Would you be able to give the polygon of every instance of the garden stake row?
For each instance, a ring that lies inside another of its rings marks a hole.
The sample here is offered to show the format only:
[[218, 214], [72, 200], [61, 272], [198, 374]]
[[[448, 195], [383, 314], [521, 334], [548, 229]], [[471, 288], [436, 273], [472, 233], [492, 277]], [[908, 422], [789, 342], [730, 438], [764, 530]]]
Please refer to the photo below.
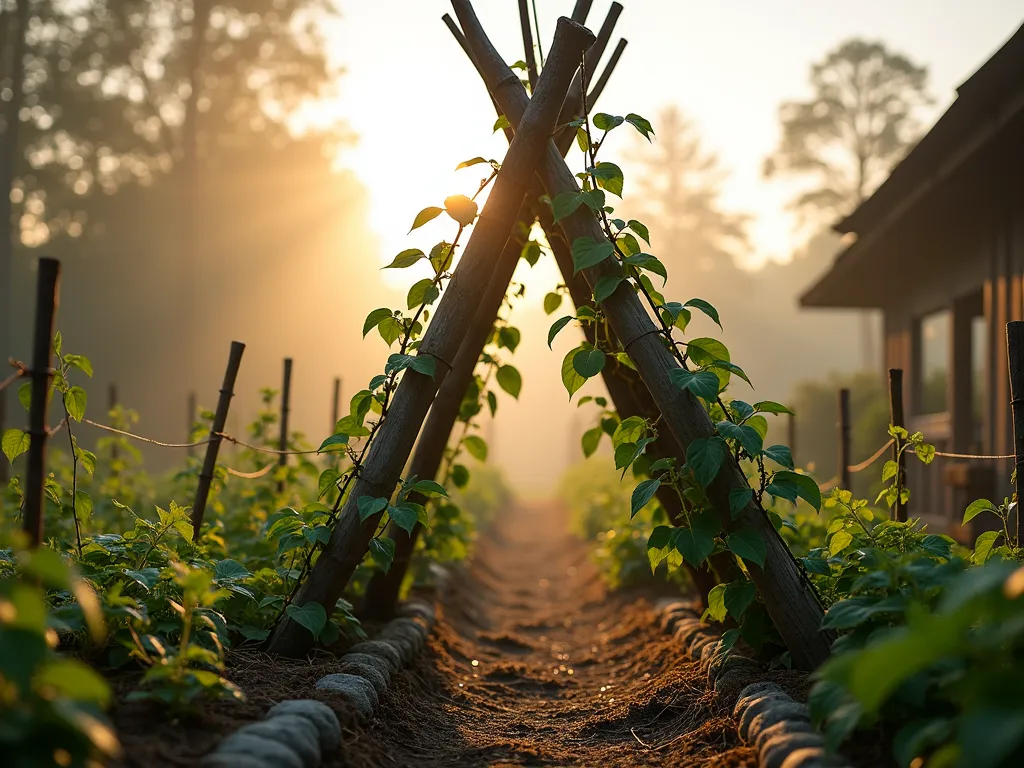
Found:
[[850, 456], [850, 390], [846, 388], [841, 388], [838, 393], [838, 467], [839, 487], [848, 491], [851, 487]]
[[[284, 468], [287, 464], [288, 433], [290, 406], [291, 378], [293, 362], [291, 358], [285, 358], [284, 362], [283, 379], [280, 409], [281, 408], [279, 442], [278, 449], [281, 453], [279, 459], [279, 466]], [[277, 483], [278, 493], [284, 493], [284, 481], [283, 476]]]
[[46, 421], [49, 402], [49, 393], [52, 376], [51, 367], [54, 339], [55, 316], [59, 302], [59, 279], [61, 267], [59, 260], [42, 257], [39, 262], [31, 376], [31, 399], [29, 411], [29, 445], [23, 517], [23, 526], [32, 547], [38, 546], [43, 541], [45, 465], [46, 442], [49, 432]]
[[242, 342], [233, 341], [230, 348], [229, 359], [220, 392], [204, 460], [200, 474], [191, 517], [193, 528], [193, 539], [197, 539], [202, 525], [209, 494], [216, 466], [219, 451], [237, 376], [245, 346]]
[[[519, 213], [513, 233], [499, 257], [485, 294], [480, 298], [478, 310], [455, 359], [451, 370], [438, 390], [417, 442], [409, 474], [420, 479], [435, 479], [441, 464], [465, 394], [472, 380], [476, 365], [490, 337], [524, 244], [521, 232], [527, 232], [533, 221], [531, 206], [537, 195], [533, 188]], [[418, 523], [410, 534], [391, 520], [385, 533], [395, 546], [393, 561], [387, 572], [376, 571], [367, 588], [364, 603], [364, 614], [385, 619], [392, 614], [421, 529]], [[582, 81], [574, 78], [557, 123], [566, 124], [578, 116]], [[610, 37], [618, 14], [613, 8], [602, 28], [602, 33], [587, 52], [587, 56], [598, 56]], [[572, 144], [574, 132], [562, 130], [555, 140], [564, 155]], [[571, 18], [582, 25], [586, 20], [590, 3], [578, 2]], [[528, 58], [532, 50], [526, 39], [529, 23], [528, 15], [522, 18], [525, 51]], [[425, 506], [428, 498], [415, 492], [408, 500]], [[506, 128], [506, 135], [511, 143], [514, 134]], [[450, 30], [455, 25], [447, 19]]]
[[[750, 488], [736, 460], [728, 459], [707, 489], [708, 496], [727, 531], [742, 526], [753, 529], [763, 541], [767, 552], [763, 569], [751, 564], [747, 567], [754, 583], [797, 668], [815, 668], [828, 657], [830, 645], [829, 635], [820, 629], [824, 611], [789, 550], [758, 503], [753, 499], [740, 511], [735, 522], [730, 516], [729, 491]], [[663, 420], [684, 449], [695, 439], [714, 437], [715, 430], [708, 416], [691, 392], [677, 388], [670, 378], [670, 372], [679, 368], [679, 363], [662, 342], [660, 334], [629, 285], [621, 284], [601, 305], [618, 338], [622, 340], [661, 411]], [[530, 102], [526, 91], [487, 38], [468, 0], [451, 0], [486, 85], [514, 129], [519, 123]], [[550, 199], [564, 192], [579, 194], [579, 186], [555, 146], [549, 142], [540, 173]], [[605, 240], [604, 232], [592, 213], [583, 206], [563, 220], [561, 225], [568, 241], [586, 237], [598, 244]], [[592, 289], [603, 275], [621, 276], [621, 268], [606, 262], [582, 271]]]
[[[888, 372], [890, 407], [890, 424], [899, 428], [905, 428], [904, 406], [903, 399], [903, 370], [892, 368]], [[901, 442], [897, 437], [893, 445], [893, 459], [897, 461], [898, 466], [897, 477], [897, 488], [906, 488], [906, 464], [905, 451], [901, 451]], [[907, 520], [907, 505], [899, 493], [891, 510], [892, 520], [903, 522]]]
[[1017, 547], [1021, 546], [1024, 527], [1022, 523], [1021, 504], [1024, 500], [1024, 480], [1020, 471], [1024, 463], [1024, 321], [1010, 321], [1006, 328], [1012, 416], [1013, 424], [1015, 462], [1014, 467], [1015, 492], [1017, 500], [1015, 533]]
[[[486, 290], [496, 259], [510, 236], [527, 190], [550, 137], [581, 56], [595, 38], [590, 31], [564, 17], [559, 20], [547, 67], [539, 82], [535, 97], [518, 131], [454, 274], [421, 341], [418, 354], [434, 359], [434, 376], [407, 368], [327, 544], [292, 602], [299, 606], [314, 602], [331, 612], [377, 530], [384, 510], [367, 516], [364, 522], [359, 513], [359, 499], [390, 498], [443, 376], [450, 370], [479, 296]], [[269, 641], [269, 651], [290, 656], [301, 656], [312, 647], [313, 634], [289, 617], [283, 615]], [[504, 83], [496, 89], [523, 87], [510, 70]]]

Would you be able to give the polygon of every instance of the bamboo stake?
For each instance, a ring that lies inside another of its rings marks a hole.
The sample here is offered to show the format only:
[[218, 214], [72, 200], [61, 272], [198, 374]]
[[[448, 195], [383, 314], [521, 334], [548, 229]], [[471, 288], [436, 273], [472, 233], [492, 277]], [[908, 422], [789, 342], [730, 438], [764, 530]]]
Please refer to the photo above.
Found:
[[838, 394], [838, 464], [837, 475], [839, 479], [839, 487], [845, 490], [850, 490], [851, 484], [851, 474], [849, 468], [851, 463], [850, 456], [850, 418], [849, 409], [850, 389], [841, 387]]
[[593, 105], [603, 92], [623, 53], [628, 43], [626, 39], [620, 38], [612, 55], [600, 76], [594, 84], [588, 96], [587, 103]]
[[524, 49], [528, 78], [531, 87], [531, 91], [536, 88], [538, 74], [537, 63], [530, 21], [528, 0], [519, 0], [519, 11]]
[[[893, 426], [905, 428], [905, 422], [903, 392], [903, 370], [894, 368], [888, 370], [889, 378], [890, 422]], [[897, 482], [898, 489], [906, 488], [906, 465], [905, 452], [900, 451], [901, 445], [904, 441], [896, 439], [893, 446], [893, 459], [898, 463]], [[907, 508], [898, 492], [896, 501], [891, 511], [892, 519], [903, 522], [907, 520]]]
[[[490, 336], [524, 243], [517, 226], [500, 256], [486, 293], [481, 297], [477, 313], [455, 360], [451, 371], [439, 389], [417, 442], [409, 474], [421, 478], [435, 479], [439, 469], [465, 394], [480, 356]], [[376, 571], [369, 582], [364, 599], [363, 613], [367, 618], [386, 619], [392, 615], [421, 529], [417, 524], [411, 534], [400, 528], [392, 520], [385, 533], [395, 545], [394, 559], [388, 572]], [[571, 87], [558, 119], [558, 124], [565, 124], [577, 117], [580, 109], [580, 89]], [[531, 210], [533, 202], [541, 194], [536, 187], [530, 193], [517, 218], [520, 223], [531, 224], [535, 217]], [[555, 140], [563, 157], [574, 141], [574, 131], [560, 131]], [[585, 19], [590, 3], [580, 0], [573, 14], [584, 6], [581, 14]], [[462, 34], [449, 16], [445, 21], [458, 39]], [[422, 505], [429, 500], [415, 493], [409, 500]], [[506, 135], [511, 143], [514, 134], [506, 128]], [[468, 57], [469, 50], [463, 45]]]
[[193, 540], [198, 540], [216, 466], [219, 449], [222, 442], [221, 434], [225, 426], [236, 380], [245, 345], [237, 341], [232, 341], [227, 365], [211, 430], [210, 438], [199, 477], [199, 481], [192, 512]]
[[[479, 358], [489, 338], [525, 241], [517, 225], [499, 257], [491, 279], [484, 294], [480, 297], [478, 310], [453, 362], [452, 369], [442, 383], [431, 406], [417, 442], [408, 474], [421, 479], [436, 479], [445, 451]], [[411, 535], [391, 521], [385, 534], [395, 543], [394, 559], [388, 572], [376, 571], [371, 578], [364, 597], [363, 615], [372, 619], [387, 619], [392, 615], [422, 526], [416, 524]], [[413, 494], [408, 499], [424, 506], [429, 500], [420, 494]], [[527, 221], [529, 207], [523, 205], [518, 221]]]
[[31, 400], [29, 412], [29, 433], [30, 440], [26, 478], [23, 527], [31, 546], [36, 547], [43, 541], [46, 467], [45, 452], [49, 432], [46, 422], [52, 374], [51, 370], [55, 317], [59, 302], [59, 279], [61, 266], [59, 260], [48, 258], [40, 258], [39, 263], [31, 377]]
[[[390, 498], [441, 380], [451, 368], [479, 299], [492, 277], [495, 259], [509, 238], [528, 187], [550, 137], [583, 51], [593, 43], [595, 37], [585, 28], [564, 17], [558, 21], [554, 42], [530, 108], [516, 117], [520, 127], [510, 147], [470, 239], [421, 342], [418, 353], [433, 357], [438, 367], [434, 378], [411, 369], [406, 370], [327, 544], [293, 601], [299, 607], [314, 601], [331, 611], [378, 529], [382, 512], [361, 519], [357, 505], [360, 498]], [[284, 615], [269, 642], [269, 651], [297, 657], [308, 651], [314, 641], [310, 632]], [[507, 85], [523, 86], [509, 69]]]
[[[614, 359], [610, 359], [600, 374], [613, 404], [621, 419], [636, 416], [652, 421], [659, 420], [660, 412], [642, 378]], [[554, 222], [550, 206], [537, 204], [536, 209], [542, 226], [574, 305], [578, 309], [585, 306], [593, 307], [592, 294], [582, 274], [574, 274], [570, 247], [561, 231]], [[719, 582], [730, 582], [739, 577], [739, 570], [729, 553], [719, 553], [698, 569], [684, 562], [685, 567], [706, 608], [710, 590]], [[653, 460], [675, 457], [679, 466], [685, 464], [685, 453], [670, 431], [662, 430], [655, 442], [648, 446], [647, 453]], [[660, 486], [655, 495], [674, 526], [685, 524], [686, 519], [682, 502], [676, 492], [667, 486]], [[596, 343], [595, 327], [590, 324], [582, 324], [585, 339], [592, 344]]]
[[1024, 503], [1024, 477], [1022, 477], [1022, 466], [1024, 466], [1024, 321], [1011, 321], [1006, 325], [1009, 375], [1014, 438], [1016, 511], [1015, 544], [1019, 548], [1023, 539], [1024, 527], [1022, 520], [1021, 508]]
[[[614, 361], [609, 361], [601, 374], [618, 413], [624, 417], [638, 415], [655, 421], [660, 415], [643, 382]], [[592, 305], [590, 289], [581, 275], [574, 275], [569, 245], [561, 232], [554, 224], [550, 207], [535, 204], [532, 219], [539, 218], [576, 307]], [[734, 560], [726, 553], [720, 553], [699, 569], [684, 564], [705, 605], [710, 591], [718, 581], [728, 582], [737, 578], [739, 572]], [[669, 433], [663, 432], [658, 441], [648, 448], [648, 453], [656, 458], [675, 456], [680, 464], [685, 463], [685, 455]], [[686, 520], [679, 497], [669, 487], [663, 487], [656, 493], [674, 525]], [[578, 117], [581, 111], [582, 82], [575, 78], [566, 103], [558, 123], [564, 124]], [[574, 131], [566, 130], [556, 135], [554, 143], [563, 157], [575, 139]], [[446, 15], [444, 21], [472, 62], [472, 56], [464, 37], [455, 22]], [[415, 528], [412, 545], [403, 535], [396, 541], [396, 552], [407, 556], [405, 550], [411, 552], [417, 531]], [[578, 451], [578, 444], [574, 429], [569, 441], [567, 463], [571, 466]], [[616, 17], [614, 7], [604, 25], [605, 41], [610, 34]], [[594, 332], [592, 326], [584, 326], [586, 339], [594, 344]], [[541, 197], [543, 191], [539, 187], [531, 191], [530, 197], [534, 202]], [[599, 42], [595, 42], [586, 56], [599, 56]], [[388, 595], [378, 594], [381, 610], [386, 610]], [[613, 60], [605, 71], [609, 78], [615, 65]], [[390, 585], [396, 598], [400, 583]], [[506, 135], [511, 139], [511, 131], [506, 128]], [[496, 109], [500, 115], [502, 110], [495, 104]]]
[[335, 431], [337, 423], [341, 419], [340, 410], [342, 379], [336, 376], [333, 383], [332, 406], [332, 419], [330, 429], [331, 434]]
[[[750, 488], [742, 471], [734, 460], [727, 461], [706, 491], [727, 532], [741, 527], [753, 529], [765, 543], [767, 554], [764, 569], [747, 562], [751, 577], [796, 666], [812, 670], [828, 657], [831, 638], [820, 629], [824, 613], [814, 591], [789, 550], [762, 509], [753, 500], [732, 520], [728, 495], [734, 490]], [[668, 375], [680, 365], [663, 344], [658, 331], [630, 286], [622, 282], [614, 293], [602, 303], [602, 309], [639, 370], [663, 416], [665, 426], [673, 432], [684, 450], [694, 439], [711, 437], [716, 433], [708, 415], [690, 392], [676, 388]], [[523, 87], [487, 38], [468, 0], [451, 0], [478, 67], [482, 72], [487, 86], [514, 129], [530, 101]], [[550, 198], [564, 192], [579, 193], [579, 186], [556, 148], [550, 141], [539, 173]], [[561, 227], [569, 241], [585, 237], [601, 243], [606, 236], [590, 211], [583, 206], [563, 221]], [[620, 267], [607, 261], [582, 272], [591, 288], [604, 275], [622, 276]]]
[[[280, 419], [279, 451], [283, 452], [279, 455], [279, 466], [284, 468], [287, 464], [287, 458], [288, 442], [291, 386], [291, 379], [293, 360], [285, 357], [284, 361]], [[278, 480], [277, 489], [279, 494], [284, 491], [284, 478]]]
[[576, 0], [573, 11], [570, 18], [577, 23], [582, 25], [585, 24], [592, 6], [592, 0]]

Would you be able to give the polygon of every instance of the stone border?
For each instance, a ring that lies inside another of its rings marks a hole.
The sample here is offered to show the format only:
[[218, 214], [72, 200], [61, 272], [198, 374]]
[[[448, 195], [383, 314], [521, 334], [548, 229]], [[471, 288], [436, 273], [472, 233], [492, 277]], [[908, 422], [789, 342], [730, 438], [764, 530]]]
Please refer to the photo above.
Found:
[[[200, 764], [206, 768], [318, 768], [325, 753], [338, 749], [341, 739], [341, 725], [331, 707], [315, 699], [285, 700], [271, 707], [264, 719], [244, 726], [222, 740], [215, 750], [204, 757]], [[374, 639], [354, 644], [341, 659], [342, 672], [326, 675], [316, 683], [315, 689], [329, 691], [342, 697], [354, 707], [363, 721], [371, 718], [394, 675], [411, 662], [423, 647], [436, 619], [435, 607], [423, 600], [411, 600], [399, 607], [397, 614]]]
[[369, 720], [376, 710], [394, 675], [411, 662], [423, 647], [436, 619], [435, 607], [423, 600], [411, 600], [399, 607], [396, 617], [387, 623], [382, 631], [371, 640], [356, 644], [340, 659], [342, 667], [340, 672], [327, 675], [316, 682], [316, 689], [331, 692], [347, 700], [356, 710], [363, 721]]
[[287, 700], [274, 705], [267, 713], [264, 719], [242, 727], [220, 742], [216, 749], [201, 760], [203, 768], [316, 768], [321, 764], [323, 753], [338, 749], [341, 738], [341, 727], [335, 712], [324, 703], [314, 700]]
[[737, 653], [723, 651], [720, 632], [700, 620], [701, 615], [689, 601], [669, 600], [659, 604], [662, 630], [670, 634], [683, 645], [692, 659], [699, 661], [701, 671], [708, 675], [708, 683], [725, 705], [731, 708], [741, 740], [756, 747], [760, 768], [850, 768], [850, 763], [843, 756], [827, 754], [823, 737], [813, 729], [807, 705], [796, 701], [776, 683], [765, 681], [746, 684], [734, 699], [730, 691], [765, 671], [759, 663]]

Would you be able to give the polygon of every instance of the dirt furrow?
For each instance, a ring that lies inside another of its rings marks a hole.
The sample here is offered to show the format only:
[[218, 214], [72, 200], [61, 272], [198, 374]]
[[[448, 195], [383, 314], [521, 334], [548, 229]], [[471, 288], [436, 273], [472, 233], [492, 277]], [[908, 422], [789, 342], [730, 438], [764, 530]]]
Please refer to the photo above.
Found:
[[706, 691], [703, 675], [659, 628], [651, 594], [609, 593], [588, 558], [589, 546], [567, 533], [566, 514], [557, 505], [522, 505], [506, 513], [481, 539], [472, 562], [456, 575], [439, 608], [439, 622], [429, 646], [413, 668], [399, 676], [371, 725], [346, 735], [347, 766], [367, 766], [755, 766], [754, 751], [739, 744], [733, 722]]

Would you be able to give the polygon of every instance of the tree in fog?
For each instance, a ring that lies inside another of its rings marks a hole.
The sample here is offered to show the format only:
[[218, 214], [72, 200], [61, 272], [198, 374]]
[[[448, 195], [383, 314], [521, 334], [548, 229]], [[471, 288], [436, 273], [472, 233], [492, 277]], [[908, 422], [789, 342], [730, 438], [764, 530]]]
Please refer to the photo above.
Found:
[[[27, 0], [30, 11], [24, 61], [21, 153], [16, 183], [26, 240], [38, 243], [61, 231], [78, 234], [82, 223], [73, 213], [88, 206], [87, 198], [92, 191], [112, 192], [127, 183], [152, 183], [169, 174], [188, 179], [182, 196], [193, 197], [203, 175], [217, 171], [207, 164], [222, 152], [274, 149], [287, 141], [289, 123], [304, 105], [325, 95], [338, 74], [327, 63], [319, 22], [334, 12], [328, 0]], [[10, 86], [11, 62], [4, 56], [4, 84]]]
[[780, 106], [781, 140], [779, 147], [765, 162], [764, 170], [767, 177], [783, 174], [812, 179], [814, 183], [798, 195], [793, 205], [807, 217], [833, 219], [847, 214], [868, 197], [915, 142], [921, 132], [917, 117], [920, 108], [930, 103], [927, 88], [928, 70], [882, 43], [852, 39], [841, 44], [811, 67], [810, 82], [814, 95], [807, 101], [788, 101]]
[[720, 188], [726, 174], [720, 167], [717, 156], [705, 149], [692, 124], [675, 105], [664, 109], [654, 123], [656, 138], [652, 147], [646, 143], [630, 159], [638, 170], [630, 202], [634, 204], [637, 217], [647, 224], [655, 238], [654, 251], [668, 266], [671, 278], [673, 270], [691, 277], [696, 273], [730, 274], [738, 271], [735, 262], [748, 248], [745, 226], [747, 217], [723, 211], [719, 203]]

